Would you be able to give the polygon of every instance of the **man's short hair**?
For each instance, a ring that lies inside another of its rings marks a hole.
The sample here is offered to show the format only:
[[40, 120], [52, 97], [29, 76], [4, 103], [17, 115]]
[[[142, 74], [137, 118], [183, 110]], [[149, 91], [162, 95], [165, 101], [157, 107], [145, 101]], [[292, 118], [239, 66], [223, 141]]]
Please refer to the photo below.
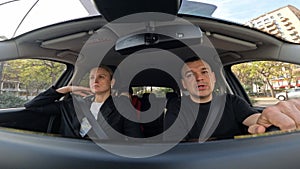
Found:
[[179, 73], [181, 78], [183, 78], [182, 75], [182, 70], [185, 64], [188, 63], [196, 61], [202, 61], [202, 59], [196, 56], [191, 56], [193, 57], [190, 57], [185, 60], [184, 59], [184, 63], [182, 65]]
[[[194, 56], [189, 58], [185, 60], [184, 59], [184, 63], [187, 63], [197, 61], [201, 61], [202, 59], [196, 56]], [[182, 67], [183, 67], [183, 66], [182, 65]]]

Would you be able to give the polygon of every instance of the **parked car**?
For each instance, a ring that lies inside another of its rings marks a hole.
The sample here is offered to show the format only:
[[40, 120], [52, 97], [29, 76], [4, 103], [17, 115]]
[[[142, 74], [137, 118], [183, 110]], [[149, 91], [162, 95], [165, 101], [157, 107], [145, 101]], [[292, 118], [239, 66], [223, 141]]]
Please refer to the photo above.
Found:
[[[300, 50], [298, 27], [299, 15], [292, 15], [300, 6], [299, 1], [287, 0], [278, 2], [270, 1], [228, 1], [220, 2], [216, 0], [205, 1], [155, 0], [134, 0], [130, 1], [118, 0], [65, 0], [61, 1], [39, 0], [22, 0], [14, 1], [8, 0], [0, 3], [0, 19], [2, 26], [0, 30], [0, 62], [1, 96], [9, 95], [8, 99], [0, 100], [1, 107], [0, 112], [0, 168], [44, 169], [63, 168], [79, 169], [84, 168], [124, 168], [187, 168], [192, 169], [233, 168], [299, 168], [300, 136], [299, 131], [267, 133], [260, 135], [246, 135], [224, 140], [182, 143], [164, 142], [154, 136], [131, 142], [117, 142], [110, 140], [90, 140], [64, 137], [58, 134], [60, 117], [47, 112], [40, 115], [25, 109], [22, 104], [51, 86], [60, 87], [70, 84], [87, 85], [86, 74], [90, 68], [101, 63], [108, 65], [120, 71], [119, 81], [124, 82], [116, 86], [116, 93], [122, 84], [133, 87], [140, 92], [153, 92], [155, 87], [165, 87], [167, 92], [173, 92], [180, 96], [185, 93], [180, 84], [178, 73], [181, 61], [192, 55], [204, 57], [213, 64], [218, 81], [216, 85], [216, 93], [231, 93], [241, 97], [252, 104], [241, 83], [232, 70], [232, 66], [242, 63], [250, 63], [254, 61], [279, 61], [289, 63], [300, 64], [299, 54]], [[165, 99], [154, 106], [160, 108], [157, 112], [164, 112]], [[293, 37], [287, 37], [288, 33], [279, 33], [284, 27], [288, 27]], [[248, 73], [244, 73], [246, 80], [252, 78]], [[255, 107], [258, 111], [262, 111], [263, 107]], [[213, 105], [217, 108], [221, 105]]]
[[276, 94], [276, 98], [280, 100], [284, 100], [291, 99], [300, 98], [300, 89], [298, 88], [292, 88], [285, 91], [286, 92], [281, 92]]

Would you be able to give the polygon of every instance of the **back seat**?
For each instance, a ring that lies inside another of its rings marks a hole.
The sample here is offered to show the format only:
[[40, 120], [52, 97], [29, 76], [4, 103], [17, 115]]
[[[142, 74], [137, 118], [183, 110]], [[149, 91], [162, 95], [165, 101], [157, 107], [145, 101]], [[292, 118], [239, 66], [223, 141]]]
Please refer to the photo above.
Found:
[[[157, 113], [157, 117], [160, 113], [160, 116], [156, 119], [153, 121], [146, 123], [144, 123], [142, 124], [144, 136], [146, 137], [150, 137], [155, 136], [162, 133], [163, 132], [163, 128], [164, 108], [164, 100], [160, 100], [160, 98], [157, 98], [155, 94], [151, 93], [144, 93], [142, 98], [141, 99], [142, 104], [141, 109], [141, 119], [150, 117], [146, 114], [142, 112], [149, 110], [151, 107], [151, 113]], [[149, 116], [152, 117], [153, 115]], [[150, 102], [151, 99], [151, 103]]]

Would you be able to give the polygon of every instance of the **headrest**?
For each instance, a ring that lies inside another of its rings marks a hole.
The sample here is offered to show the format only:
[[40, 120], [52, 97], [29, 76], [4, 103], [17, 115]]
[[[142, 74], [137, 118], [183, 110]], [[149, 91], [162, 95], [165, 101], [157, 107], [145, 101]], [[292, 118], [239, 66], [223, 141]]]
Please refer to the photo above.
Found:
[[[170, 14], [171, 16], [175, 16], [179, 10], [182, 0], [94, 0], [95, 4], [102, 16], [109, 22], [125, 16], [137, 13], [144, 13], [148, 12], [163, 13]], [[126, 22], [137, 22], [156, 21], [160, 21], [171, 20], [174, 18], [169, 18], [163, 17], [163, 19], [160, 17], [156, 15], [151, 15], [148, 17], [143, 17], [135, 18], [130, 21], [126, 20]]]

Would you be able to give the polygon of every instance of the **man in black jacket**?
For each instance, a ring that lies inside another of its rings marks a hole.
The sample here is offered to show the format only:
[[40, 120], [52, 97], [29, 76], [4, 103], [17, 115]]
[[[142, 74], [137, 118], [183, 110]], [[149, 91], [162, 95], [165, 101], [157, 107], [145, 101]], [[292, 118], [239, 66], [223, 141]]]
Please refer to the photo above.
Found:
[[[31, 111], [40, 113], [49, 112], [61, 115], [61, 119], [60, 134], [67, 137], [75, 137], [79, 138], [84, 137], [103, 139], [123, 139], [128, 136], [131, 137], [142, 137], [139, 124], [138, 124], [123, 117], [117, 110], [115, 104], [122, 103], [122, 101], [115, 103], [112, 98], [111, 93], [111, 87], [114, 85], [115, 81], [112, 70], [107, 66], [101, 65], [101, 66], [91, 69], [89, 77], [89, 82], [90, 88], [78, 86], [67, 86], [56, 89], [52, 87], [46, 91], [40, 94], [31, 101], [25, 104], [25, 107]], [[58, 100], [62, 97], [71, 92], [76, 93], [81, 92], [92, 93], [92, 95], [83, 99], [80, 97], [72, 95], [68, 99]], [[132, 112], [132, 119], [136, 114]], [[123, 97], [118, 100], [127, 99]]]
[[[181, 70], [182, 85], [189, 92], [189, 96], [183, 96], [181, 99], [175, 98], [168, 103], [167, 111], [165, 116], [164, 127], [165, 130], [170, 129], [164, 136], [165, 140], [179, 141], [182, 140], [187, 141], [213, 139], [231, 138], [237, 135], [246, 134], [248, 129], [248, 133], [261, 133], [265, 132], [267, 128], [273, 125], [278, 127], [283, 130], [288, 130], [295, 129], [300, 127], [300, 100], [292, 100], [285, 102], [280, 102], [279, 104], [266, 108], [261, 114], [240, 97], [234, 95], [228, 94], [220, 96], [214, 96], [213, 94], [215, 83], [217, 79], [209, 64], [197, 57], [194, 57], [187, 60]], [[209, 116], [214, 118], [212, 122], [209, 122]], [[214, 109], [218, 106], [224, 110], [219, 110]], [[220, 100], [221, 97], [225, 98]]]

